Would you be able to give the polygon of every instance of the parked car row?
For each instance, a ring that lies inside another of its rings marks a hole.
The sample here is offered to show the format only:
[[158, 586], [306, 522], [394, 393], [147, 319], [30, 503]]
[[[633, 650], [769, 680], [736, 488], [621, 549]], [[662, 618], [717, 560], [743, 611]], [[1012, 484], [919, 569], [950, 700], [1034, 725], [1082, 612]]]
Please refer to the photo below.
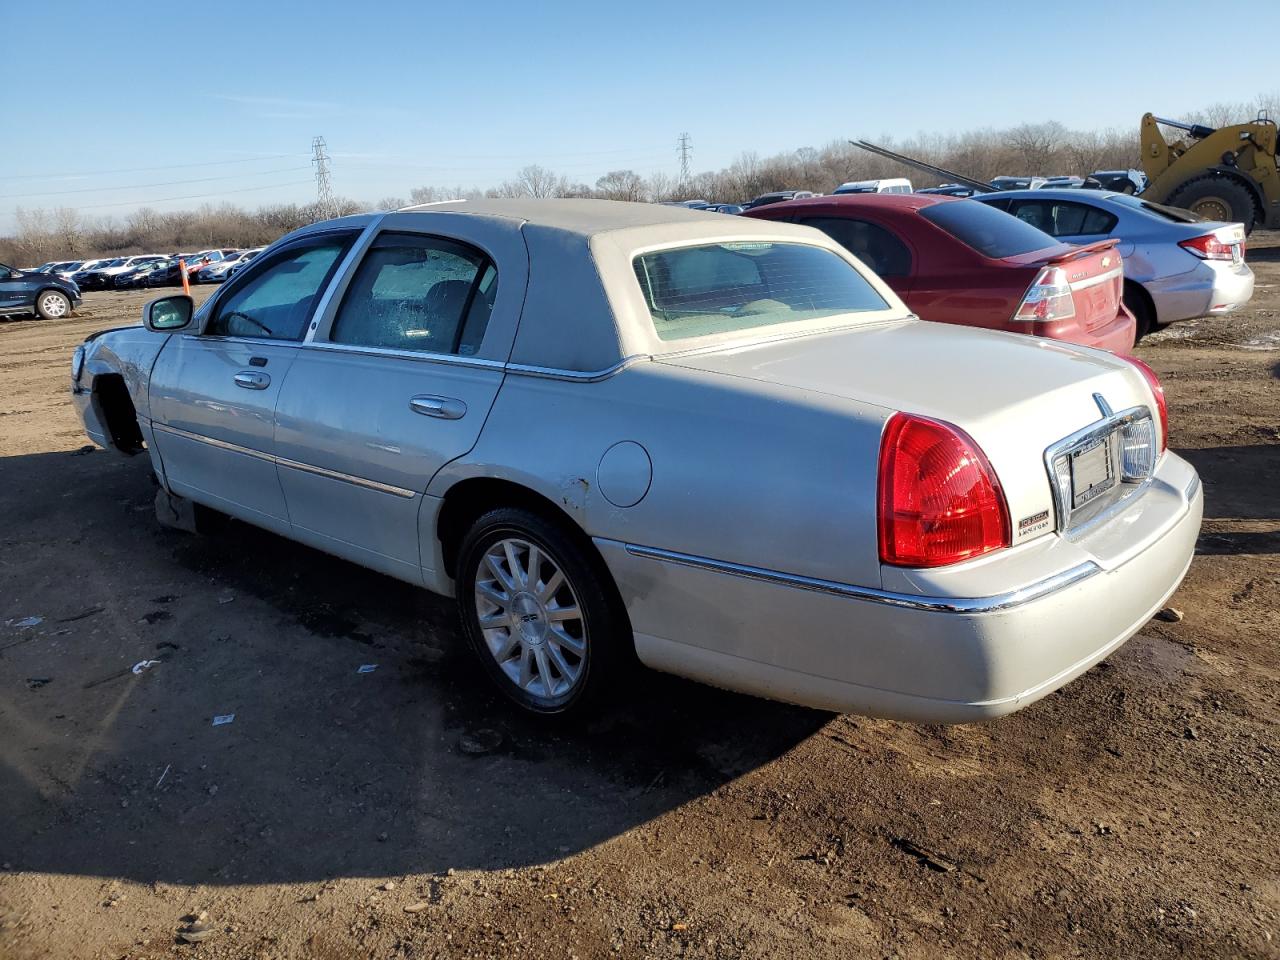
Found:
[[[781, 200], [732, 218], [655, 205], [592, 200], [458, 201], [312, 224], [275, 242], [199, 307], [181, 293], [152, 301], [140, 325], [93, 335], [73, 355], [71, 397], [94, 443], [151, 459], [161, 522], [195, 531], [207, 511], [224, 513], [452, 598], [477, 664], [512, 702], [537, 715], [604, 706], [640, 664], [735, 690], [827, 709], [930, 722], [965, 722], [1009, 714], [1061, 687], [1113, 652], [1165, 604], [1188, 570], [1199, 531], [1204, 496], [1194, 468], [1168, 448], [1169, 411], [1156, 373], [1133, 357], [1003, 332], [1051, 329], [1122, 348], [1134, 326], [1121, 301], [1120, 239], [1073, 247], [987, 202], [885, 193]], [[951, 312], [952, 324], [920, 321], [935, 304]], [[999, 322], [977, 317], [985, 299]]]
[[829, 196], [776, 204], [747, 211], [744, 216], [812, 225], [829, 235], [879, 274], [923, 319], [1024, 332], [1125, 353], [1145, 334], [1172, 322], [1234, 311], [1251, 300], [1255, 276], [1245, 261], [1245, 240], [1242, 225], [1204, 221], [1191, 213], [1115, 192], [1041, 188], [983, 194], [964, 200], [935, 194]]
[[[23, 271], [30, 274], [54, 275], [75, 281], [82, 290], [109, 289], [164, 285], [175, 279], [179, 284], [182, 278], [172, 270], [180, 260], [185, 264], [190, 282], [222, 282], [235, 264], [247, 262], [246, 254], [255, 254], [263, 248], [255, 248], [251, 251], [223, 248], [190, 253], [148, 254], [78, 261], [51, 262]], [[152, 275], [158, 268], [166, 279], [160, 282]]]
[[[1139, 169], [1097, 171], [1085, 177], [1071, 175], [1051, 176], [997, 176], [988, 182], [997, 191], [1020, 189], [1100, 189], [1132, 194], [1140, 193], [1146, 187], [1147, 177]], [[973, 196], [980, 191], [971, 186], [946, 182], [938, 186], [915, 189], [908, 178], [882, 178], [870, 180], [844, 182], [833, 189], [833, 195], [890, 193], [897, 194], [922, 193], [961, 197]], [[719, 212], [733, 212], [717, 209], [728, 206], [740, 206], [744, 210], [773, 203], [823, 195], [801, 190], [785, 190], [763, 194], [740, 204], [717, 204], [706, 200], [662, 201], [666, 204]]]

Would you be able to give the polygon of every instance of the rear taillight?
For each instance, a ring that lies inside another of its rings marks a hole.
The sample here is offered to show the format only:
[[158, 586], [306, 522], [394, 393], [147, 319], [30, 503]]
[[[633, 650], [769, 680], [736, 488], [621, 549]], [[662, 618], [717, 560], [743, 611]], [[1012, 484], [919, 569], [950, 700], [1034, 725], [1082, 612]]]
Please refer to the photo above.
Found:
[[1160, 451], [1167, 449], [1168, 443], [1168, 421], [1167, 402], [1164, 389], [1155, 371], [1146, 363], [1132, 356], [1127, 356], [1122, 358], [1134, 365], [1146, 380], [1155, 400], [1157, 414], [1159, 419]]
[[977, 557], [1010, 545], [1010, 522], [1006, 502], [993, 469], [974, 441], [958, 427], [939, 421], [897, 412], [890, 418], [883, 433], [879, 462], [878, 514], [880, 559], [885, 564], [915, 567], [937, 567]]
[[1059, 267], [1043, 267], [1028, 290], [1014, 315], [1014, 321], [1025, 321], [1048, 322], [1066, 319], [1074, 316], [1075, 310], [1070, 287], [1065, 270]]
[[1208, 234], [1179, 242], [1179, 246], [1201, 259], [1210, 260], [1233, 260], [1232, 244], [1224, 243], [1214, 233]]

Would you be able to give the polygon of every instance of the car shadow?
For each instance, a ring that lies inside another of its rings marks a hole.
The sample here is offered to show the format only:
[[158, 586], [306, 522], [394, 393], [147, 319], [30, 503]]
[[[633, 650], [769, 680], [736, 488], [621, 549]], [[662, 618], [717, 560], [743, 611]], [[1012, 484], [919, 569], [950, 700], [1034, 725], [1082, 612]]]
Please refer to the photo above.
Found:
[[1280, 487], [1280, 444], [1256, 444], [1240, 446], [1182, 449], [1176, 451], [1193, 464], [1201, 476], [1205, 492], [1205, 526], [1196, 545], [1199, 554], [1257, 554], [1280, 553], [1280, 504], [1274, 492]]
[[0, 810], [0, 856], [14, 869], [176, 883], [298, 882], [545, 863], [599, 844], [778, 758], [823, 726], [830, 715], [741, 696], [642, 671], [631, 688], [596, 719], [543, 724], [522, 716], [492, 691], [463, 646], [451, 602], [243, 524], [231, 523], [210, 537], [160, 530], [152, 514], [148, 460], [96, 451], [0, 457], [0, 509], [9, 520], [0, 543]]
[[1246, 262], [1264, 262], [1273, 263], [1280, 262], [1280, 246], [1268, 246], [1266, 247], [1250, 247], [1247, 251], [1246, 258]]

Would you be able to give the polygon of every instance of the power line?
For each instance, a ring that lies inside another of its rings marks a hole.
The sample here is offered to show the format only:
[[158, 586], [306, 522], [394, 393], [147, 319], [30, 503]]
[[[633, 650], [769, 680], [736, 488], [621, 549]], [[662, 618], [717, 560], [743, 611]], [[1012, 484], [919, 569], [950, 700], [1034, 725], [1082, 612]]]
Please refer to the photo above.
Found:
[[181, 200], [208, 199], [217, 198], [231, 194], [235, 194], [287, 187], [306, 185], [312, 182], [308, 181], [294, 181], [233, 190], [228, 190], [212, 194], [180, 196], [176, 197], [145, 199], [140, 199], [82, 206], [75, 209], [81, 210], [98, 209], [110, 207], [135, 205], [139, 206]]
[[680, 158], [680, 182], [682, 185], [687, 182], [690, 176], [691, 141], [689, 133], [685, 132], [680, 135], [678, 142], [678, 154]]
[[315, 167], [315, 179], [317, 194], [317, 209], [322, 219], [333, 215], [335, 206], [330, 179], [329, 163], [331, 159], [327, 152], [327, 145], [323, 136], [315, 136], [312, 142], [312, 148], [313, 152], [312, 161]]
[[14, 199], [50, 196], [61, 196], [73, 194], [104, 192], [117, 190], [146, 189], [164, 186], [218, 181], [270, 175], [307, 169], [302, 167], [291, 167], [271, 170], [209, 177], [141, 184], [99, 187], [78, 188], [74, 190], [60, 191], [46, 191], [12, 195], [0, 195], [0, 199]]
[[15, 180], [22, 179], [45, 180], [94, 176], [103, 176], [120, 173], [147, 172], [160, 170], [183, 169], [195, 167], [225, 165], [301, 156], [301, 154], [286, 154], [264, 155], [246, 158], [148, 167], [120, 168], [109, 170], [72, 173], [8, 175], [0, 176], [0, 180]]

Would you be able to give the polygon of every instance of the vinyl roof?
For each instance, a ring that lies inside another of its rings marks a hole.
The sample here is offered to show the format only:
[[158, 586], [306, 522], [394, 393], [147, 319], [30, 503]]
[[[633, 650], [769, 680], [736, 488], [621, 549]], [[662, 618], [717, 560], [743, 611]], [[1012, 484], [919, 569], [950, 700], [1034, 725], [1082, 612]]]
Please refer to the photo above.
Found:
[[711, 225], [724, 223], [727, 215], [694, 210], [681, 206], [592, 199], [481, 199], [477, 200], [457, 200], [411, 206], [401, 209], [403, 213], [423, 213], [444, 212], [517, 219], [536, 225], [588, 236], [623, 229], [672, 223], [700, 223]]

